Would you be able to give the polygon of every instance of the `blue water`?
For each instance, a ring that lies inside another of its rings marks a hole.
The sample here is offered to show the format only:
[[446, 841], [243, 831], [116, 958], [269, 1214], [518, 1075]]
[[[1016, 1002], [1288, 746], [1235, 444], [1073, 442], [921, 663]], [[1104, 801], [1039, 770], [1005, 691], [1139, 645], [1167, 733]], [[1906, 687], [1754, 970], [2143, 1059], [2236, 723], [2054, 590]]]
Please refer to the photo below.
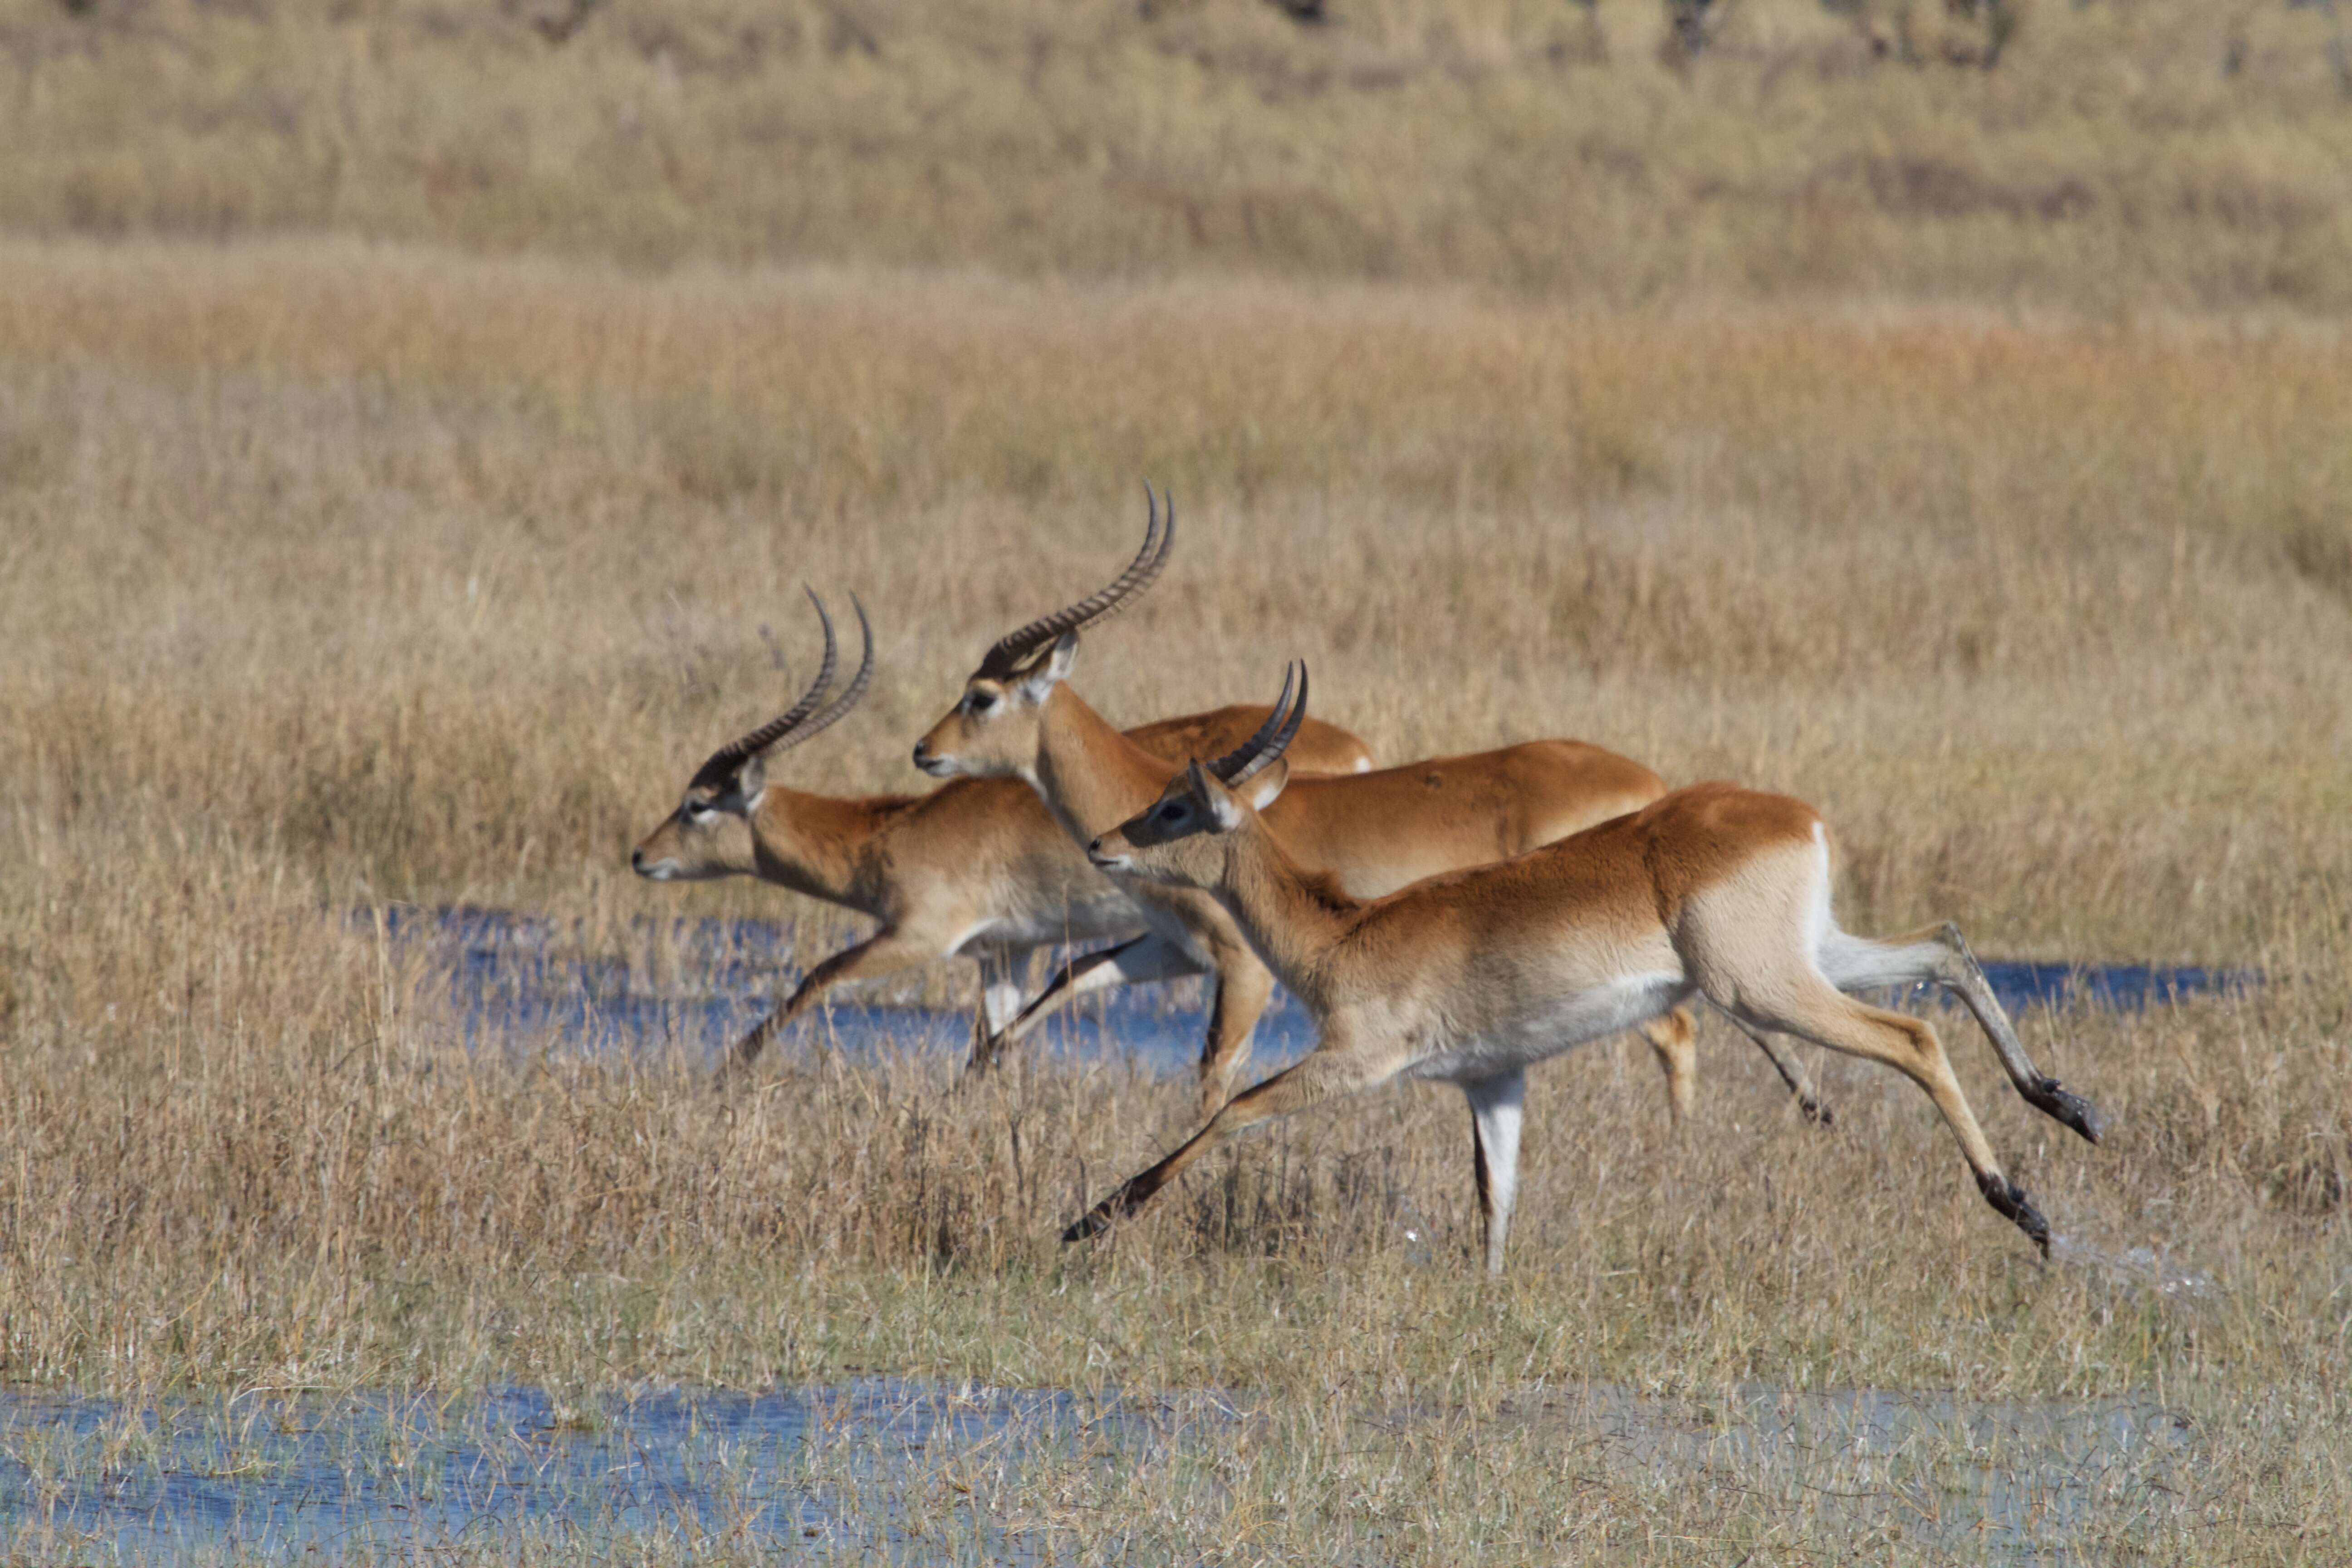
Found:
[[[757, 1024], [802, 978], [789, 923], [709, 919], [638, 922], [628, 939], [641, 956], [659, 946], [677, 984], [651, 988], [639, 978], [652, 964], [579, 956], [571, 931], [551, 921], [502, 910], [387, 907], [382, 914], [394, 946], [421, 953], [447, 976], [448, 997], [471, 1042], [559, 1039], [573, 1048], [642, 1052], [680, 1048], [690, 1057], [713, 1059]], [[1205, 1025], [1206, 993], [1199, 981], [1101, 993], [1055, 1016], [1025, 1044], [1030, 1054], [1096, 1059], [1111, 1048], [1164, 1075], [1192, 1070]], [[965, 1051], [972, 1024], [968, 1011], [871, 1004], [851, 987], [839, 987], [771, 1045], [771, 1050], [818, 1045], [842, 1050]], [[1316, 1033], [1304, 1007], [1278, 990], [1254, 1035], [1253, 1062], [1260, 1068], [1285, 1065], [1311, 1050]], [[1055, 964], [1084, 949], [1055, 952]]]
[[[448, 1543], [642, 1544], [835, 1547], [904, 1559], [922, 1501], [924, 1459], [1014, 1440], [1031, 1464], [1066, 1458], [1080, 1438], [1142, 1458], [1187, 1434], [1154, 1404], [880, 1379], [755, 1394], [679, 1389], [562, 1404], [540, 1388], [504, 1388], [461, 1399], [363, 1393], [330, 1400], [264, 1394], [163, 1406], [0, 1394], [0, 1552], [33, 1542], [153, 1560], [233, 1546], [242, 1559], [363, 1555]], [[975, 1520], [971, 1534], [994, 1562], [1028, 1560], [1002, 1531]]]
[[[334, 1399], [263, 1392], [169, 1405], [0, 1394], [0, 1553], [156, 1561], [233, 1553], [239, 1561], [404, 1557], [461, 1548], [504, 1557], [527, 1545], [604, 1560], [638, 1551], [901, 1563], [1034, 1563], [1073, 1558], [1071, 1537], [1010, 1522], [1071, 1488], [1139, 1488], [1152, 1503], [1190, 1500], [1160, 1516], [1180, 1539], [1138, 1544], [1150, 1560], [1194, 1561], [1214, 1542], [1183, 1541], [1175, 1520], [1216, 1521], [1237, 1500], [1215, 1477], [1218, 1456], [1282, 1447], [1286, 1412], [1214, 1391], [1136, 1397], [877, 1380], [749, 1394], [676, 1389], [562, 1404], [538, 1388], [504, 1388], [459, 1399], [364, 1393]], [[1598, 1384], [1528, 1388], [1483, 1424], [1441, 1409], [1387, 1411], [1348, 1440], [1356, 1454], [1392, 1452], [1400, 1429], [1451, 1430], [1454, 1441], [1516, 1439], [1531, 1463], [1565, 1463], [1622, 1489], [1729, 1487], [1751, 1495], [1781, 1532], [1815, 1544], [1870, 1542], [1895, 1523], [1914, 1541], [1993, 1563], [2088, 1563], [2191, 1506], [2196, 1429], [2147, 1401], [1971, 1404], [1947, 1394], [1731, 1388], [1712, 1398], [1659, 1397]]]
[[[572, 931], [544, 919], [492, 909], [391, 907], [381, 911], [389, 935], [403, 949], [420, 949], [448, 973], [449, 998], [472, 1040], [490, 1033], [526, 1039], [557, 1037], [578, 1048], [641, 1051], [678, 1047], [692, 1057], [712, 1058], [752, 1027], [800, 978], [789, 924], [759, 921], [645, 921], [632, 928], [630, 941], [643, 952], [661, 943], [683, 984], [667, 990], [647, 987], [618, 959], [577, 957]], [[1200, 982], [1125, 988], [1065, 1011], [1031, 1039], [1033, 1050], [1088, 1058], [1113, 1048], [1165, 1075], [1191, 1070], [1205, 1025], [1205, 997]], [[1990, 962], [1983, 968], [2011, 1015], [2035, 1008], [2089, 1005], [2128, 1012], [2258, 983], [2251, 972], [2191, 967]], [[887, 1043], [900, 1048], [962, 1050], [969, 1042], [969, 1015], [915, 1007], [869, 1005], [846, 990], [838, 990], [775, 1043], [858, 1050]], [[1258, 1069], [1282, 1066], [1312, 1049], [1316, 1032], [1304, 1008], [1279, 988], [1256, 1030], [1253, 1057]]]

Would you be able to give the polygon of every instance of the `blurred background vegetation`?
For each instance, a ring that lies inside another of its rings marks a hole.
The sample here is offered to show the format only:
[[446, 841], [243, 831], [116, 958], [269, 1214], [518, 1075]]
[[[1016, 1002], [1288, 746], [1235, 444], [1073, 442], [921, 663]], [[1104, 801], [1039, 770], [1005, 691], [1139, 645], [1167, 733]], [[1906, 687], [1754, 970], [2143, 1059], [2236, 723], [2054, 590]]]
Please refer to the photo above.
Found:
[[2335, 5], [2254, 0], [1160, 0], [1088, 5], [1029, 0], [13, 0], [0, 14], [0, 217], [15, 234], [233, 236], [320, 229], [475, 248], [580, 251], [640, 264], [768, 260], [1142, 278], [1212, 271], [1489, 285], [1620, 306], [1698, 299], [1848, 300], [1858, 291], [2094, 313], [2275, 306], [2321, 312], [2352, 304], [2352, 60]]

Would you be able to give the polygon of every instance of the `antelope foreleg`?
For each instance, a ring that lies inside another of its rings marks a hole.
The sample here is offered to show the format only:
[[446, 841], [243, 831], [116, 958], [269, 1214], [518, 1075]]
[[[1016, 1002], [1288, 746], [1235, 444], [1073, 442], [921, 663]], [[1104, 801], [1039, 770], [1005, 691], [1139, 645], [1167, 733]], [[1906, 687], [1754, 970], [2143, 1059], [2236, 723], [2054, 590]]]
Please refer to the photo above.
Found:
[[1808, 1120], [1826, 1128], [1835, 1125], [1833, 1111], [1820, 1099], [1812, 1080], [1794, 1057], [1769, 1033], [1753, 1026], [1729, 1010], [1717, 1009], [1766, 1056], [1791, 1093], [1796, 1096], [1800, 1110]]
[[1214, 1115], [1226, 1101], [1233, 1080], [1249, 1058], [1254, 1027], [1271, 996], [1274, 982], [1271, 973], [1245, 948], [1228, 948], [1215, 953], [1215, 993], [1199, 1069], [1200, 1110], [1204, 1119]]
[[1517, 1069], [1462, 1085], [1472, 1111], [1475, 1184], [1480, 1203], [1486, 1266], [1489, 1274], [1501, 1274], [1507, 1232], [1516, 1199], [1520, 1134], [1525, 1091], [1525, 1069]]
[[732, 1047], [721, 1067], [721, 1078], [748, 1068], [776, 1034], [791, 1024], [832, 985], [847, 980], [874, 977], [924, 963], [936, 955], [929, 947], [887, 929], [826, 959], [809, 972], [783, 1004], [759, 1023]]
[[1022, 1041], [1052, 1012], [1086, 994], [1127, 984], [1184, 977], [1204, 972], [1178, 944], [1152, 932], [1081, 957], [1065, 965], [1041, 993], [1020, 1010], [1009, 1024], [985, 1037], [977, 1038], [969, 1071], [986, 1071], [1006, 1048]]
[[1164, 1159], [1125, 1183], [1063, 1232], [1065, 1244], [1100, 1235], [1116, 1219], [1134, 1215], [1171, 1181], [1234, 1134], [1254, 1125], [1373, 1086], [1394, 1075], [1396, 1066], [1385, 1061], [1376, 1066], [1350, 1057], [1327, 1055], [1320, 1050], [1228, 1101], [1196, 1133]]

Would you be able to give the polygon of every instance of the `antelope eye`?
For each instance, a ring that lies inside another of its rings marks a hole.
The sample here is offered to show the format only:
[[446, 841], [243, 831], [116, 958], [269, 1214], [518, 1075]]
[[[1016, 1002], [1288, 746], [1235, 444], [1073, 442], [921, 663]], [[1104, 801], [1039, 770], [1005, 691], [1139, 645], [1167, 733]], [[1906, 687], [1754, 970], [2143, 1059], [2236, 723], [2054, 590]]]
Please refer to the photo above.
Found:
[[1171, 823], [1181, 820], [1184, 814], [1183, 809], [1179, 804], [1171, 802], [1163, 805], [1157, 813], [1159, 819], [1164, 822]]
[[697, 800], [686, 803], [685, 815], [689, 822], [700, 823], [716, 815], [715, 808], [705, 801]]
[[993, 692], [975, 691], [968, 694], [966, 700], [967, 710], [973, 713], [984, 712], [993, 707], [997, 700]]

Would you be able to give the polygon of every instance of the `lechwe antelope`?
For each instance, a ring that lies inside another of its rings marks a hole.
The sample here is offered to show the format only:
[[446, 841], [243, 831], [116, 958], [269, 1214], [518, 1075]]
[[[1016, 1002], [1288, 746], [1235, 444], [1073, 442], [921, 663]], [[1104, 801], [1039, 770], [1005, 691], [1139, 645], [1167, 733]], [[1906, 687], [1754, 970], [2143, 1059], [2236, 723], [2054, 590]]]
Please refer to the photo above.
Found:
[[[1643, 806], [1665, 793], [1662, 780], [1642, 765], [1582, 742], [1547, 740], [1371, 773], [1300, 780], [1276, 803], [1269, 793], [1267, 824], [1300, 862], [1330, 873], [1350, 896], [1374, 898], [1427, 876], [1499, 860]], [[1002, 637], [970, 679], [961, 700], [914, 748], [916, 765], [936, 776], [1018, 777], [1031, 785], [1080, 845], [1157, 796], [1169, 765], [1116, 731], [1066, 685], [1082, 630], [1126, 608], [1161, 574], [1175, 534], [1175, 516], [1148, 494], [1147, 536], [1133, 562], [1104, 589]], [[1031, 1030], [1048, 1009], [1097, 987], [1213, 971], [1216, 995], [1199, 1073], [1203, 1116], [1222, 1103], [1248, 1053], [1249, 1036], [1272, 991], [1272, 978], [1218, 902], [1198, 891], [1142, 882], [1127, 888], [1142, 910], [1149, 934], [1076, 961], [975, 1055], [979, 1067]], [[1678, 1121], [1692, 1103], [1696, 1033], [1687, 1010], [1675, 1008], [1642, 1026], [1668, 1077], [1670, 1109]], [[1819, 1104], [1795, 1062], [1759, 1037], [1811, 1115]]]
[[1234, 1099], [1173, 1153], [1127, 1183], [1065, 1232], [1065, 1241], [1098, 1233], [1239, 1130], [1404, 1076], [1456, 1082], [1469, 1099], [1487, 1268], [1500, 1270], [1514, 1194], [1526, 1068], [1702, 997], [1753, 1030], [1776, 1030], [1896, 1068], [1926, 1089], [1956, 1135], [1985, 1199], [2048, 1253], [2048, 1225], [1997, 1161], [1928, 1023], [1858, 1001], [1845, 992], [1937, 982], [1970, 1009], [2025, 1100], [2095, 1143], [2101, 1128], [2094, 1108], [2035, 1068], [1955, 925], [1879, 942], [1840, 931], [1831, 912], [1831, 848], [1824, 821], [1802, 802], [1716, 782], [1676, 790], [1622, 817], [1502, 863], [1424, 880], [1382, 899], [1360, 900], [1303, 866], [1272, 826], [1269, 806], [1285, 795], [1284, 740], [1305, 714], [1307, 681], [1300, 665], [1261, 733], [1213, 764], [1187, 763], [1152, 805], [1090, 843], [1089, 858], [1108, 873], [1152, 880], [1213, 898], [1317, 1019], [1321, 1037], [1307, 1058]]
[[[874, 935], [824, 961], [730, 1052], [730, 1065], [742, 1067], [830, 986], [962, 954], [978, 959], [983, 989], [974, 1041], [988, 1039], [1019, 1011], [1023, 962], [1037, 945], [1131, 935], [1143, 926], [1127, 895], [1094, 870], [1026, 787], [1008, 781], [959, 781], [923, 796], [830, 797], [792, 790], [768, 780], [769, 763], [840, 720], [868, 689], [873, 665], [873, 640], [861, 605], [862, 663], [846, 689], [824, 703], [837, 662], [834, 626], [819, 602], [825, 647], [815, 680], [788, 711], [714, 752], [695, 774], [678, 808], [635, 847], [630, 861], [639, 875], [663, 882], [749, 874], [880, 921]], [[1263, 707], [1238, 706], [1157, 722], [1129, 733], [1167, 766], [1239, 742], [1268, 714]], [[1292, 746], [1302, 768], [1368, 769], [1371, 757], [1360, 739], [1329, 724], [1308, 724]]]

